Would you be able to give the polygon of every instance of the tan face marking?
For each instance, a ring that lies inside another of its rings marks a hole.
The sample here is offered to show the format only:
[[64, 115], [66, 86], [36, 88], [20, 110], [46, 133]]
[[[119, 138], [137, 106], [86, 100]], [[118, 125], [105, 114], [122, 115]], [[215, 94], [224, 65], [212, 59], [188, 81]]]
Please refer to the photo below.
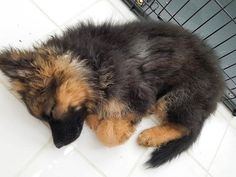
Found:
[[12, 86], [16, 92], [20, 92], [25, 90], [25, 84], [24, 84], [21, 82], [16, 80], [11, 82]]
[[9, 57], [12, 59], [18, 61], [16, 60], [25, 59], [29, 59], [34, 57], [34, 53], [29, 51], [21, 50], [11, 50], [9, 54]]
[[[12, 50], [10, 54], [8, 54], [11, 59], [20, 62], [26, 62], [23, 60], [27, 60], [27, 66], [20, 70], [15, 71], [17, 76], [20, 76], [24, 81], [17, 79], [12, 79], [12, 88], [15, 92], [19, 94], [25, 102], [31, 113], [37, 117], [42, 116], [45, 112], [50, 113], [50, 109], [53, 109], [52, 113], [57, 120], [63, 117], [62, 115], [67, 112], [70, 108], [79, 109], [82, 104], [90, 104], [88, 103], [84, 103], [90, 101], [94, 98], [93, 91], [88, 83], [89, 71], [86, 67], [85, 60], [81, 60], [77, 58], [73, 58], [71, 53], [59, 54], [55, 51], [51, 49], [47, 49], [39, 48], [32, 52], [18, 51]], [[26, 67], [32, 67], [29, 69]]]
[[86, 103], [85, 102], [90, 100], [92, 92], [88, 85], [84, 81], [80, 81], [71, 79], [68, 79], [60, 85], [56, 92], [55, 97], [56, 101], [56, 105], [53, 111], [54, 117], [56, 118], [60, 118], [63, 113], [67, 112], [69, 108], [79, 109], [81, 105]]

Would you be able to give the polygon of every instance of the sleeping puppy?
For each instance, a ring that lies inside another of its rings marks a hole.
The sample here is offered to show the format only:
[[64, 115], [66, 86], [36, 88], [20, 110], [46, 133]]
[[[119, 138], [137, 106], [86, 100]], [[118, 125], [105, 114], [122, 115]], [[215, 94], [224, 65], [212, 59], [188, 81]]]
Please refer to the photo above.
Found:
[[48, 122], [51, 128], [54, 142], [57, 147], [61, 147], [75, 140], [80, 134], [85, 118], [90, 128], [95, 131], [98, 138], [102, 143], [108, 146], [114, 146], [124, 143], [133, 133], [137, 124], [143, 116], [153, 114], [160, 120], [161, 125], [143, 131], [138, 138], [138, 144], [149, 147], [157, 147], [148, 163], [153, 167], [158, 166], [170, 160], [190, 147], [200, 134], [204, 122], [214, 110], [223, 93], [224, 87], [224, 81], [216, 58], [212, 50], [196, 36], [180, 27], [170, 24], [147, 21], [115, 25], [110, 23], [98, 25], [87, 23], [82, 23], [65, 31], [62, 36], [55, 36], [32, 50], [25, 50], [11, 49], [4, 51], [0, 54], [0, 69], [11, 79], [12, 89], [19, 94], [32, 115], [44, 121]]
[[84, 74], [83, 69], [78, 71], [81, 64], [77, 65], [77, 62], [71, 60], [70, 54], [65, 54], [59, 55], [53, 51], [48, 49], [39, 49], [39, 48], [34, 51], [21, 51], [14, 49], [7, 50], [0, 55], [0, 67], [5, 74], [11, 79], [12, 89], [19, 95], [26, 105], [30, 113], [34, 116], [49, 123], [52, 133], [53, 139], [55, 144], [58, 148], [68, 144], [75, 140], [80, 134], [85, 119], [87, 114], [87, 110], [85, 104], [89, 98], [91, 93], [87, 87], [87, 81], [82, 78]]

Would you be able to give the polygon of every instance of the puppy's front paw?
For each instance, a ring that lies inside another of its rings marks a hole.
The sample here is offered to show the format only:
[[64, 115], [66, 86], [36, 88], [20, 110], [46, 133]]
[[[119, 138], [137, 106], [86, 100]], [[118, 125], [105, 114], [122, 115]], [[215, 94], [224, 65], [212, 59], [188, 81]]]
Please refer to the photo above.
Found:
[[109, 118], [111, 119], [106, 119], [102, 120], [97, 128], [97, 129], [96, 133], [98, 138], [104, 145], [109, 146], [115, 146], [123, 143], [131, 136], [135, 129], [133, 125], [128, 121], [123, 119]]
[[168, 123], [168, 124], [162, 126], [158, 126], [145, 130], [139, 135], [138, 140], [138, 144], [145, 146], [149, 146], [147, 147], [153, 146], [157, 147], [176, 139], [178, 139], [188, 134], [189, 132], [189, 130], [181, 125], [173, 124]]
[[158, 146], [159, 144], [157, 137], [156, 138], [155, 133], [152, 129], [148, 129], [146, 130], [145, 130], [141, 133], [139, 134], [137, 142], [139, 143], [137, 144], [148, 147]]
[[91, 128], [89, 129], [96, 130], [100, 122], [100, 121], [97, 115], [93, 114], [89, 115], [88, 115], [86, 119], [86, 121], [87, 125]]

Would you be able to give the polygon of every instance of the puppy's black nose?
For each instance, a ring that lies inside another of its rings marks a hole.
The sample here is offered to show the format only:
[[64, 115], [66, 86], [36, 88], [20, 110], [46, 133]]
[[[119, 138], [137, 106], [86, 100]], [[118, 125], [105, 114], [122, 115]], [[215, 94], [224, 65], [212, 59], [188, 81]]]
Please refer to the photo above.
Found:
[[67, 121], [53, 121], [49, 122], [51, 129], [54, 143], [57, 148], [61, 148], [61, 147], [69, 144], [78, 138], [81, 132], [83, 124], [83, 120], [80, 125], [75, 122], [70, 120], [65, 120]]

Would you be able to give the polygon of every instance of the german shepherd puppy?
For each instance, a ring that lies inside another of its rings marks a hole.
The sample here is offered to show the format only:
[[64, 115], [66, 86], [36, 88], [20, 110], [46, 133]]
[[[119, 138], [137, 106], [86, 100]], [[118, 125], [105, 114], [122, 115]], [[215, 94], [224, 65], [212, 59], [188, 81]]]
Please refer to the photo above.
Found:
[[204, 122], [214, 110], [223, 93], [224, 87], [224, 81], [215, 54], [207, 45], [196, 36], [185, 30], [172, 24], [147, 21], [122, 24], [105, 23], [98, 25], [90, 23], [82, 23], [65, 31], [62, 36], [55, 36], [31, 50], [8, 49], [0, 53], [0, 69], [9, 77], [14, 91], [18, 93], [32, 115], [49, 123], [55, 145], [59, 148], [72, 142], [79, 136], [85, 119], [90, 127], [96, 132], [98, 139], [106, 145], [111, 146], [123, 143], [131, 136], [135, 129], [135, 125], [146, 115], [153, 114], [161, 121], [161, 125], [145, 130], [138, 137], [138, 144], [149, 147], [157, 147], [148, 162], [150, 166], [156, 167], [170, 160], [190, 147], [197, 138], [201, 131]]

